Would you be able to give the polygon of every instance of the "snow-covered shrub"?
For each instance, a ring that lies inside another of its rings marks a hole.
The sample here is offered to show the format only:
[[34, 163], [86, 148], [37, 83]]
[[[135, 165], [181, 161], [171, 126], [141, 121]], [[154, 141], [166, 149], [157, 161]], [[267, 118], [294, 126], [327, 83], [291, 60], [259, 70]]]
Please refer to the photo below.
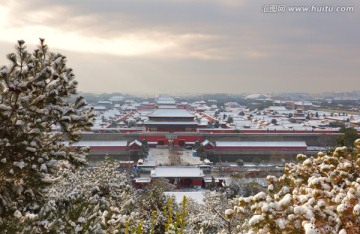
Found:
[[286, 164], [284, 174], [278, 178], [270, 175], [267, 179], [269, 184], [267, 193], [262, 192], [254, 196], [246, 197], [242, 197], [238, 199], [238, 206], [233, 210], [240, 214], [247, 212], [252, 212], [252, 217], [248, 220], [246, 220], [242, 226], [242, 233], [330, 233], [360, 233], [360, 139], [355, 141], [355, 152], [350, 154], [346, 147], [339, 147], [330, 155], [319, 152], [316, 157], [307, 158], [304, 154], [297, 157], [301, 162], [297, 164], [292, 163]]
[[[136, 199], [137, 201], [135, 210], [139, 215], [139, 219], [143, 220], [143, 228], [146, 233], [153, 229], [155, 233], [165, 233], [166, 229], [166, 224], [168, 221], [167, 214], [169, 218], [170, 217], [174, 217], [179, 210], [178, 204], [174, 202], [170, 202], [171, 198], [165, 195], [163, 191], [170, 191], [175, 189], [175, 186], [169, 183], [167, 179], [160, 178], [153, 179], [151, 184], [148, 188], [141, 190], [136, 191]], [[172, 216], [170, 214], [169, 208], [169, 204], [171, 204]], [[154, 222], [150, 222], [152, 218]]]
[[7, 229], [5, 218], [25, 216], [27, 212], [37, 213], [43, 200], [43, 190], [57, 179], [53, 175], [57, 170], [57, 163], [60, 159], [75, 164], [82, 164], [86, 162], [85, 158], [87, 149], [79, 149], [71, 151], [69, 146], [64, 144], [64, 140], [71, 142], [79, 141], [82, 131], [90, 128], [93, 117], [91, 110], [85, 108], [87, 102], [81, 97], [77, 97], [75, 101], [69, 103], [69, 98], [73, 97], [76, 93], [77, 82], [71, 68], [66, 67], [66, 56], [49, 52], [44, 40], [40, 38], [40, 46], [31, 53], [27, 52], [24, 41], [20, 40], [16, 46], [16, 52], [7, 55], [11, 65], [0, 67], [0, 220], [0, 229]]
[[59, 182], [51, 187], [46, 195], [46, 204], [40, 210], [35, 220], [28, 222], [25, 229], [25, 233], [44, 233], [48, 232], [53, 233], [124, 233], [127, 222], [136, 225], [140, 220], [135, 210], [136, 202], [133, 189], [127, 175], [119, 171], [116, 163], [107, 159], [97, 168], [85, 168], [74, 171], [66, 167], [62, 168], [57, 174]]
[[265, 179], [259, 178], [248, 178], [245, 176], [243, 176], [238, 173], [232, 175], [230, 184], [223, 188], [221, 188], [225, 193], [228, 199], [231, 199], [236, 197], [237, 196], [251, 196], [256, 194], [262, 191], [264, 191], [267, 189], [260, 183]]
[[236, 216], [236, 213], [231, 212], [229, 208], [234, 206], [234, 200], [228, 200], [225, 193], [223, 193], [216, 191], [207, 191], [204, 195], [204, 204], [199, 204], [189, 199], [187, 208], [188, 210], [188, 218], [187, 233], [226, 233], [230, 230], [235, 230], [237, 225], [242, 221]]

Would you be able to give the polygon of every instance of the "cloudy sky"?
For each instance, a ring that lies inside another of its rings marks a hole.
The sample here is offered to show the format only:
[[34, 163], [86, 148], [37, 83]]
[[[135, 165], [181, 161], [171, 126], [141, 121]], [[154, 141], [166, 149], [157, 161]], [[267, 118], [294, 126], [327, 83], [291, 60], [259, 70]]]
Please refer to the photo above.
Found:
[[[176, 94], [220, 92], [237, 93], [307, 92], [346, 91], [360, 90], [360, 25], [360, 3], [356, 0], [326, 0], [322, 1], [294, 0], [51, 0], [2, 0], [0, 6], [0, 65], [7, 64], [5, 55], [13, 50], [13, 46], [18, 39], [24, 39], [30, 49], [34, 49], [39, 37], [44, 37], [51, 50], [62, 53], [67, 56], [70, 67], [74, 68], [79, 83], [79, 90], [86, 92], [114, 92], [152, 94], [164, 93]], [[264, 13], [267, 4], [279, 4], [289, 6], [354, 6], [354, 13], [296, 13], [292, 12], [278, 13]]]

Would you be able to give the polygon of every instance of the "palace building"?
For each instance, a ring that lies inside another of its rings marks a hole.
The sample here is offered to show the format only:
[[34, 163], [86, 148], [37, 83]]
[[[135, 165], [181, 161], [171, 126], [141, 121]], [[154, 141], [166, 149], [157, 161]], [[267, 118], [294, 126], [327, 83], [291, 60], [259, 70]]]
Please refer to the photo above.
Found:
[[194, 120], [195, 116], [186, 110], [184, 109], [176, 109], [170, 108], [172, 109], [157, 109], [147, 117], [150, 119], [144, 123], [145, 127], [146, 127], [146, 131], [151, 132], [167, 132], [171, 133], [176, 132], [196, 132], [196, 128], [198, 124], [198, 122]]
[[147, 132], [166, 132], [170, 133], [179, 132], [196, 132], [197, 128], [198, 122], [194, 120], [195, 115], [183, 108], [178, 108], [175, 99], [167, 95], [162, 95], [158, 97], [157, 102], [157, 108], [148, 116], [148, 120], [144, 123]]

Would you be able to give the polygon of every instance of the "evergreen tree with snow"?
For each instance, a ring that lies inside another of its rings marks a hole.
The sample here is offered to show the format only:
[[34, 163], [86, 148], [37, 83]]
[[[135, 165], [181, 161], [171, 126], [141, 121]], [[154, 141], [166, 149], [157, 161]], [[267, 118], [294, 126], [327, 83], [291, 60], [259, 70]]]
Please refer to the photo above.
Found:
[[0, 67], [0, 230], [11, 230], [10, 223], [16, 225], [12, 218], [20, 218], [26, 213], [37, 213], [44, 202], [43, 195], [48, 185], [56, 181], [55, 174], [58, 170], [58, 162], [62, 160], [75, 165], [86, 163], [86, 153], [88, 149], [83, 148], [71, 149], [69, 144], [80, 140], [82, 130], [87, 130], [92, 126], [93, 116], [91, 109], [86, 108], [86, 101], [80, 96], [76, 97], [76, 102], [69, 102], [70, 98], [76, 95], [77, 82], [72, 69], [66, 66], [66, 57], [58, 53], [49, 52], [48, 47], [42, 38], [39, 46], [31, 53], [27, 52], [24, 40], [19, 40], [15, 48], [16, 52], [6, 55], [11, 64]]
[[201, 144], [199, 140], [197, 140], [194, 145], [194, 149], [196, 152], [196, 156], [198, 156], [202, 162], [207, 157], [206, 150], [202, 143]]
[[52, 185], [46, 194], [46, 203], [41, 207], [40, 212], [30, 220], [19, 219], [27, 224], [22, 231], [26, 233], [124, 233], [128, 225], [136, 227], [141, 221], [139, 218], [139, 212], [136, 212], [136, 198], [128, 176], [118, 170], [118, 164], [114, 161], [106, 157], [98, 168], [85, 167], [80, 170], [74, 170], [66, 164], [61, 167], [57, 174], [57, 178], [61, 178], [58, 183]]
[[358, 134], [357, 130], [352, 127], [348, 127], [342, 126], [339, 131], [341, 133], [342, 133], [336, 140], [339, 146], [345, 146], [351, 149], [352, 149], [353, 142], [358, 138], [359, 138], [359, 134]]
[[140, 147], [139, 154], [140, 158], [145, 158], [147, 157], [149, 153], [149, 149], [147, 140], [145, 139], [141, 141], [142, 145], [141, 143], [141, 149]]

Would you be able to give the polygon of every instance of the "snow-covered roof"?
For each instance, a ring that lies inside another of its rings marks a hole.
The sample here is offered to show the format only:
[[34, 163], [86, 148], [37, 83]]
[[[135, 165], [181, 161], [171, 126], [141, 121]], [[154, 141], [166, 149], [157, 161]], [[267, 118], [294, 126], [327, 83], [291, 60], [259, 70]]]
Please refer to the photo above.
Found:
[[151, 181], [151, 179], [149, 178], [135, 178], [135, 182], [138, 183], [150, 183]]
[[216, 141], [216, 146], [219, 147], [307, 147], [306, 143], [303, 141], [286, 141], [282, 142], [276, 141], [265, 141], [267, 142], [259, 141], [246, 141], [236, 142], [220, 141]]
[[139, 146], [142, 146], [142, 143], [136, 139], [130, 143], [129, 142], [129, 146], [131, 146], [135, 144]]
[[116, 115], [120, 115], [121, 113], [119, 110], [115, 109], [111, 109], [106, 111], [102, 114], [104, 117], [110, 118], [108, 117], [115, 117]]
[[215, 114], [215, 111], [211, 111], [207, 110], [202, 113], [212, 116], [216, 115]]
[[159, 100], [158, 99], [157, 104], [162, 105], [171, 105], [177, 103], [175, 101], [167, 100]]
[[198, 125], [198, 122], [194, 121], [147, 121], [143, 124], [148, 125]]
[[125, 110], [136, 110], [136, 107], [134, 106], [126, 106]]
[[95, 111], [96, 110], [106, 110], [107, 108], [105, 106], [97, 105], [93, 107]]
[[109, 98], [109, 101], [122, 101], [124, 98], [125, 97], [119, 96], [113, 96]]
[[[127, 141], [78, 141], [80, 142], [73, 143], [72, 146], [74, 146], [79, 147], [77, 146], [83, 147], [90, 146], [88, 147], [95, 146], [127, 146]], [[65, 142], [65, 145], [69, 144], [67, 143], [69, 142]]]
[[159, 104], [158, 109], [177, 109], [177, 106], [175, 105], [160, 105]]
[[264, 94], [253, 94], [249, 95], [245, 98], [248, 99], [268, 99], [269, 97], [268, 95]]
[[195, 117], [195, 116], [186, 110], [184, 109], [158, 109], [149, 115], [149, 117]]
[[213, 146], [214, 146], [213, 143], [206, 139], [207, 140], [205, 140], [200, 144], [204, 146], [205, 146], [209, 144]]
[[194, 167], [156, 167], [154, 171], [153, 169], [151, 172], [151, 177], [163, 177], [167, 178], [174, 177], [189, 178], [200, 177], [204, 177], [204, 173], [203, 172], [200, 168]]
[[287, 109], [286, 110], [285, 106], [270, 106], [269, 109], [273, 111], [286, 111]]
[[164, 95], [162, 95], [158, 98], [157, 103], [160, 104], [175, 104], [175, 102], [174, 98], [170, 97], [172, 96]]
[[98, 101], [99, 104], [112, 104], [111, 101]]

